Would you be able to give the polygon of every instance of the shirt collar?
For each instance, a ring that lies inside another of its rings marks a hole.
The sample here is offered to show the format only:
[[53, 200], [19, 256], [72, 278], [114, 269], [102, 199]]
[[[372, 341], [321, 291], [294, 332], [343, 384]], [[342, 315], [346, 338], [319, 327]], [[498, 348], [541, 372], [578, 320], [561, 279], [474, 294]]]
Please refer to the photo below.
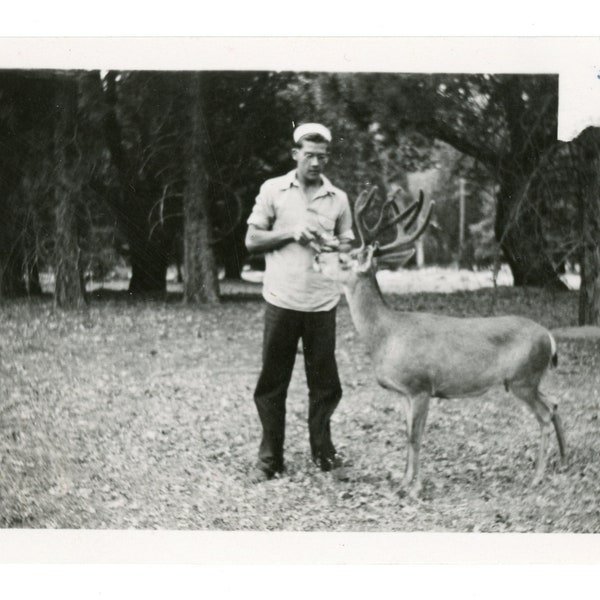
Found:
[[[283, 190], [288, 189], [293, 186], [300, 186], [296, 177], [296, 170], [294, 169], [285, 175], [282, 184], [281, 189]], [[334, 193], [335, 189], [333, 185], [330, 181], [325, 175], [321, 174], [321, 178], [322, 182], [321, 189], [323, 189], [325, 193]]]

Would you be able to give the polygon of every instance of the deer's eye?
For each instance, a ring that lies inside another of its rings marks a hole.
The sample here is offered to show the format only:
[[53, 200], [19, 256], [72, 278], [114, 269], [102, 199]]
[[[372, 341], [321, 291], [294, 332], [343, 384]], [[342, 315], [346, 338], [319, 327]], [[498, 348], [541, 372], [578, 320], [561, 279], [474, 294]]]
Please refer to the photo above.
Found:
[[338, 263], [342, 269], [348, 269], [350, 266], [350, 260], [348, 256], [346, 255], [339, 255], [338, 259]]

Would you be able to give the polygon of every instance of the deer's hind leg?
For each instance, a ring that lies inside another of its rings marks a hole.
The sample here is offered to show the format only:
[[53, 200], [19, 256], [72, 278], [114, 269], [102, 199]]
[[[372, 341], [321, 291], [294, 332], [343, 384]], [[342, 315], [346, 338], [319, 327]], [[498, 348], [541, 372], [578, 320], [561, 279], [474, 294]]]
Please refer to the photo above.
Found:
[[547, 463], [548, 445], [548, 441], [553, 425], [553, 411], [544, 400], [538, 388], [530, 386], [511, 385], [511, 391], [528, 406], [535, 416], [538, 422], [540, 429], [540, 438], [535, 472], [531, 485], [535, 486], [539, 484], [543, 478]]

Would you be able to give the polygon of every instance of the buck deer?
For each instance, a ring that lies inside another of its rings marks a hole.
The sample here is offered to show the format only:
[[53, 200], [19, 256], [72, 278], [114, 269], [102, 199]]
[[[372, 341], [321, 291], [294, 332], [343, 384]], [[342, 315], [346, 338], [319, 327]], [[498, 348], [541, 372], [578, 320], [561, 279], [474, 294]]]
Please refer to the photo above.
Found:
[[[376, 279], [377, 261], [397, 265], [404, 264], [413, 253], [412, 245], [425, 231], [432, 213], [433, 202], [412, 234], [407, 233], [422, 211], [423, 196], [401, 214], [393, 198], [389, 198], [382, 207], [375, 225], [367, 226], [365, 214], [375, 194], [375, 187], [369, 193], [363, 192], [355, 203], [355, 223], [362, 245], [348, 254], [329, 252], [316, 252], [315, 267], [327, 277], [342, 284], [354, 325], [372, 357], [377, 382], [384, 388], [398, 392], [404, 400], [408, 445], [406, 467], [402, 484], [404, 491], [416, 496], [421, 488], [419, 468], [419, 452], [431, 398], [457, 398], [480, 395], [499, 383], [503, 385], [532, 410], [539, 424], [540, 436], [533, 486], [541, 481], [546, 467], [548, 436], [553, 424], [558, 442], [561, 459], [565, 458], [565, 443], [563, 429], [556, 405], [550, 406], [539, 389], [540, 381], [549, 367], [557, 364], [556, 343], [549, 331], [531, 320], [516, 316], [505, 316], [481, 318], [457, 318], [417, 312], [394, 311], [386, 305]], [[381, 245], [376, 239], [383, 230], [393, 226], [397, 227], [395, 241]], [[394, 214], [384, 219], [390, 208]]]

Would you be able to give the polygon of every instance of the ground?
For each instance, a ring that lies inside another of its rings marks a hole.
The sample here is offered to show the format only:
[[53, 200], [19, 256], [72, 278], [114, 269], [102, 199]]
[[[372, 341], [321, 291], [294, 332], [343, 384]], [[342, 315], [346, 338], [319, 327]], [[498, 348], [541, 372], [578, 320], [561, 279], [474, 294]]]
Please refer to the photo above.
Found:
[[576, 336], [577, 292], [557, 293], [503, 287], [453, 292], [385, 293], [394, 308], [458, 315], [522, 314], [558, 332], [559, 368], [550, 374], [543, 388], [559, 404], [567, 435], [568, 465], [560, 468], [554, 439], [547, 474], [540, 487], [530, 488], [537, 443], [537, 425], [532, 415], [501, 388], [479, 399], [433, 401], [421, 453], [425, 493], [417, 500], [399, 498], [395, 490], [401, 478], [405, 455], [404, 423], [397, 398], [375, 385], [369, 360], [356, 336], [345, 303], [339, 308], [338, 359], [345, 394], [332, 422], [334, 440], [350, 465], [348, 481], [340, 481], [315, 469], [309, 459], [305, 382], [299, 359], [289, 392], [286, 443], [287, 474], [263, 485], [250, 485], [248, 477], [255, 460], [260, 428], [251, 396], [259, 368], [263, 305], [256, 285], [223, 283], [224, 301], [214, 308], [185, 307], [175, 292], [166, 299], [134, 304], [125, 295], [104, 289], [94, 293], [89, 308], [73, 314], [54, 310], [50, 299], [0, 305], [0, 379], [2, 386], [0, 413], [0, 526], [33, 528], [356, 531], [600, 532], [598, 441], [600, 404], [599, 337]]

